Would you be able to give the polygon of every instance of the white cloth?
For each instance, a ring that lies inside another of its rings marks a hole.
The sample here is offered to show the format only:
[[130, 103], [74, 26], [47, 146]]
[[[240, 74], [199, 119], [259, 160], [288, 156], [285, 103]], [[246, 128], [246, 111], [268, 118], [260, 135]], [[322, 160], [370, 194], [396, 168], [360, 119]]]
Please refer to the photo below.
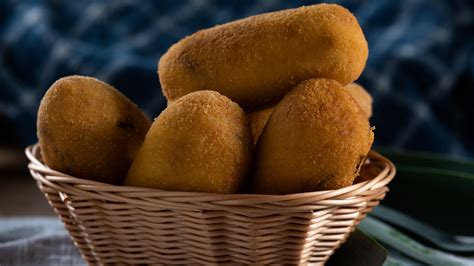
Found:
[[84, 261], [81, 257], [77, 248], [75, 247], [63, 225], [56, 217], [47, 218], [37, 217], [24, 217], [20, 218], [0, 218], [0, 265], [81, 265], [85, 265]]

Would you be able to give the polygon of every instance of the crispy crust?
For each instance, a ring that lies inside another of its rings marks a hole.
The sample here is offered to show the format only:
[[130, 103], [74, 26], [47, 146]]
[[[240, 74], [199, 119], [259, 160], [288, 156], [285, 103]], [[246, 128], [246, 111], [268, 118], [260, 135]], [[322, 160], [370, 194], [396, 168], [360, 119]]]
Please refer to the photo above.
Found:
[[60, 79], [53, 84], [46, 93], [41, 102], [38, 113], [37, 126], [37, 134], [41, 148], [43, 158], [47, 165], [53, 169], [64, 172], [77, 177], [110, 183], [121, 184], [143, 140], [150, 125], [149, 119], [141, 112], [137, 106], [110, 85], [93, 78], [81, 76], [68, 76]]
[[337, 189], [351, 184], [359, 171], [360, 165], [370, 149], [373, 139], [373, 134], [367, 118], [355, 101], [338, 82], [324, 79], [314, 79], [303, 82], [294, 88], [275, 108], [258, 142], [256, 153], [256, 169], [254, 177], [254, 192], [268, 194], [284, 194], [318, 190]]
[[335, 4], [320, 4], [254, 16], [199, 31], [173, 45], [160, 59], [158, 71], [162, 88], [168, 100], [173, 100], [193, 91], [202, 90], [216, 90], [232, 99], [244, 108], [252, 108], [267, 104], [275, 103], [285, 95], [291, 87], [306, 79], [315, 78], [324, 78], [333, 79], [344, 85], [357, 79], [365, 66], [368, 54], [368, 47], [363, 33], [356, 19], [347, 9]]
[[353, 83], [349, 84], [344, 87], [351, 95], [356, 101], [362, 109], [368, 118], [369, 118], [373, 115], [372, 106], [373, 100], [370, 94], [360, 85], [356, 83]]
[[247, 120], [251, 130], [253, 141], [254, 147], [255, 147], [262, 132], [267, 122], [273, 111], [274, 106], [270, 107], [269, 107], [259, 110], [247, 114]]
[[127, 185], [150, 187], [168, 190], [219, 193], [235, 193], [239, 187], [247, 173], [251, 159], [251, 135], [243, 110], [235, 103], [217, 92], [209, 91], [200, 91], [189, 94], [170, 104], [153, 123], [142, 147], [128, 174], [126, 181]]

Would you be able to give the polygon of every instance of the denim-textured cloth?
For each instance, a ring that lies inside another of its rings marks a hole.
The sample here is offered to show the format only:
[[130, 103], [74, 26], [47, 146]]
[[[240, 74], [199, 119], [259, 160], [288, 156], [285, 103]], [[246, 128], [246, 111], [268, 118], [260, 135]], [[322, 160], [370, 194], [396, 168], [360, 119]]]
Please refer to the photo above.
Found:
[[56, 218], [25, 217], [23, 218], [0, 218], [0, 265], [49, 265], [53, 266], [68, 265], [85, 265], [77, 249], [73, 244], [69, 236], [62, 223]]
[[[318, 1], [287, 1], [281, 0], [259, 1], [213, 1], [209, 0], [151, 1], [118, 0], [114, 1], [75, 1], [57, 0], [53, 1], [26, 0], [22, 1], [1, 1], [0, 6], [0, 116], [14, 124], [24, 144], [35, 142], [35, 117], [39, 102], [45, 91], [55, 80], [65, 75], [78, 74], [93, 76], [112, 84], [138, 104], [151, 117], [156, 117], [165, 106], [156, 72], [158, 59], [173, 43], [197, 30], [255, 14], [315, 3]], [[350, 9], [358, 19], [369, 43], [370, 54], [366, 69], [359, 80], [371, 93], [375, 100], [372, 124], [376, 126], [376, 145], [381, 145], [440, 152], [472, 158], [474, 154], [474, 106], [471, 102], [474, 97], [474, 3], [466, 1], [403, 0], [399, 1], [379, 0], [360, 1], [335, 1]]]

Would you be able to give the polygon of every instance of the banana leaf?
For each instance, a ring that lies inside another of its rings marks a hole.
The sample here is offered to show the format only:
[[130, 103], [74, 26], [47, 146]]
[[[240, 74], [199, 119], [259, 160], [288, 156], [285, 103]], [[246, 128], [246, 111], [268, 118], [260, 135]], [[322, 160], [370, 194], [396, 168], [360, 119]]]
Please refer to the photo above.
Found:
[[[359, 224], [358, 228], [364, 232], [374, 237], [386, 246], [393, 248], [404, 254], [410, 256], [402, 261], [400, 256], [396, 257], [394, 252], [390, 251], [390, 255], [388, 261], [384, 264], [388, 265], [405, 264], [420, 264], [419, 262], [431, 265], [471, 265], [474, 261], [473, 259], [459, 256], [438, 250], [422, 244], [404, 234], [393, 227], [379, 220], [372, 217], [368, 217]], [[408, 263], [410, 260], [414, 260], [412, 262]]]
[[397, 175], [389, 185], [390, 191], [382, 203], [393, 208], [451, 234], [464, 235], [474, 235], [474, 163], [469, 161], [451, 158], [435, 154], [415, 152], [408, 152], [386, 149], [378, 149], [382, 154], [394, 162], [397, 168]]
[[404, 151], [399, 149], [391, 148], [377, 148], [376, 150], [383, 154], [390, 157], [391, 160], [404, 165], [410, 165], [420, 167], [436, 168], [437, 169], [457, 171], [463, 173], [474, 174], [474, 161], [472, 161], [456, 158], [446, 155], [442, 154], [425, 152], [417, 151]]
[[384, 247], [375, 240], [361, 231], [356, 229], [351, 235], [345, 243], [338, 249], [335, 252], [330, 258], [326, 264], [327, 265], [337, 266], [339, 265], [343, 266], [347, 265], [358, 266], [377, 266], [382, 265], [385, 261], [387, 257], [387, 252]]

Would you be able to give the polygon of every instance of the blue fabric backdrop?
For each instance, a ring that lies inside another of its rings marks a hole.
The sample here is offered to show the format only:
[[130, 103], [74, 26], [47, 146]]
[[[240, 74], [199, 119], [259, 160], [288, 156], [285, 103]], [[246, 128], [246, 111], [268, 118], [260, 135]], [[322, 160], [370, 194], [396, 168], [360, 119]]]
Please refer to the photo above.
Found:
[[[36, 141], [35, 130], [36, 113], [39, 102], [45, 91], [55, 80], [65, 75], [78, 74], [93, 76], [110, 83], [120, 90], [143, 108], [150, 117], [156, 117], [165, 106], [156, 71], [157, 61], [170, 45], [197, 30], [255, 14], [315, 3], [318, 1], [218, 1], [204, 0], [168, 1], [69, 1], [61, 0], [49, 1], [28, 0], [24, 1], [0, 1], [0, 117], [3, 129], [0, 136], [8, 137], [14, 129], [21, 143], [28, 144]], [[474, 6], [467, 1], [410, 1], [368, 0], [364, 1], [335, 1], [350, 9], [359, 20], [369, 43], [370, 53], [366, 68], [359, 82], [369, 90], [375, 99], [373, 123], [376, 127], [376, 145], [381, 145], [440, 152], [472, 158], [474, 154], [474, 107], [471, 102], [474, 97]]]

